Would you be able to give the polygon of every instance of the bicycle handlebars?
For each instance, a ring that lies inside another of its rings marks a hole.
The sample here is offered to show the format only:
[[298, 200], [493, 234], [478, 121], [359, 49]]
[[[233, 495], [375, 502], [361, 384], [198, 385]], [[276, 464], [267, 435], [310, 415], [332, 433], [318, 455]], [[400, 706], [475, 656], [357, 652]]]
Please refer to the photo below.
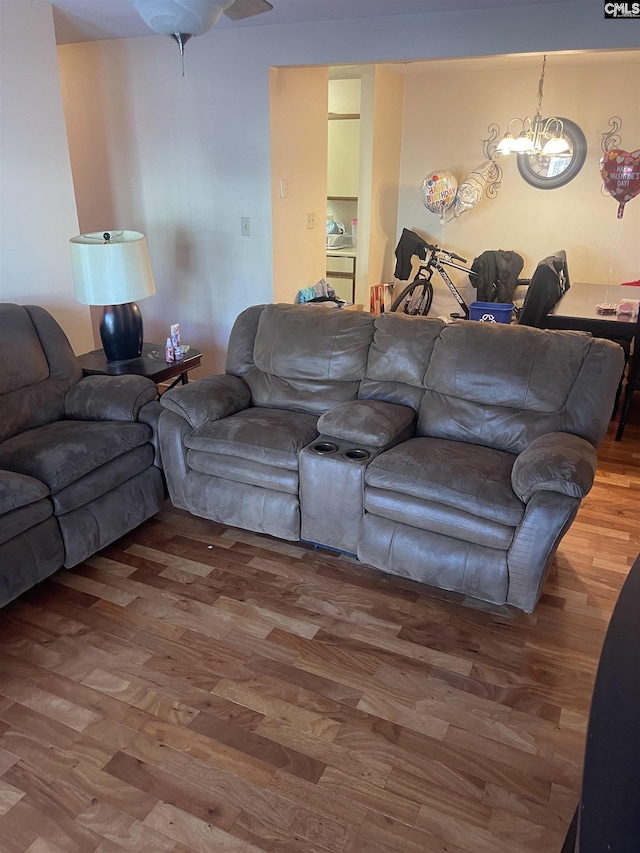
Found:
[[460, 256], [455, 253], [442, 249], [440, 249], [437, 245], [433, 245], [425, 242], [424, 244], [427, 249], [431, 252], [436, 253], [436, 252], [441, 254], [452, 260], [456, 260], [462, 263], [467, 263], [467, 259]]

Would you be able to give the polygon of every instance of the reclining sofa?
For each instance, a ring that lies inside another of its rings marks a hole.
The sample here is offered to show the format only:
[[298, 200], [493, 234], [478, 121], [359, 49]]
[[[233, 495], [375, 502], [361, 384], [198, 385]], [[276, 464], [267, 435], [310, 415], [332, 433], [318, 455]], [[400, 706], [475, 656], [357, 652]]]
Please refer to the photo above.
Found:
[[606, 432], [623, 363], [621, 347], [585, 334], [467, 321], [446, 324], [439, 320], [390, 314], [380, 316], [313, 305], [272, 305], [251, 306], [237, 318], [230, 337], [225, 374], [201, 379], [163, 394], [159, 428], [160, 448], [172, 504], [218, 522], [290, 540], [304, 540], [354, 554], [367, 565], [482, 600], [533, 611], [555, 551], [592, 484], [596, 466], [596, 448]]
[[3, 366], [0, 381], [0, 607], [63, 566], [70, 568], [131, 530], [159, 510], [165, 498], [165, 488], [154, 436], [160, 411], [155, 384], [147, 378], [135, 376], [91, 376], [85, 378], [63, 330], [46, 310], [38, 306], [24, 306], [0, 303], [0, 356]]

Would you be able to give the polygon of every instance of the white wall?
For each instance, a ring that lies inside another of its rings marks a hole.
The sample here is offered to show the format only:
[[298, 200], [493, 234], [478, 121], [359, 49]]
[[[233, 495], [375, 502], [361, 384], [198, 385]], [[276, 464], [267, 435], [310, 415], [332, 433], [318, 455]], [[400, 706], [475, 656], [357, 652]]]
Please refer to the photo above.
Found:
[[[205, 350], [209, 370], [221, 365], [229, 331], [237, 312], [252, 303], [273, 299], [269, 106], [269, 66], [349, 64], [497, 53], [504, 50], [527, 51], [634, 46], [637, 38], [633, 27], [614, 26], [604, 21], [600, 0], [553, 4], [554, 25], [534, 6], [469, 13], [439, 13], [311, 24], [215, 29], [187, 45], [186, 76], [182, 78], [176, 45], [164, 36], [68, 46], [59, 49], [81, 229], [86, 231], [109, 218], [111, 227], [137, 228], [147, 234], [159, 294], [141, 304], [148, 333], [161, 340], [168, 323], [178, 320], [184, 329], [184, 340]], [[239, 216], [251, 216], [252, 238], [240, 237]], [[98, 168], [88, 168], [88, 155]]]
[[[232, 320], [247, 304], [272, 300], [271, 268], [272, 264], [268, 72], [256, 80], [250, 65], [237, 64], [233, 44], [213, 46], [194, 39], [195, 50], [187, 50], [186, 76], [182, 78], [176, 43], [167, 38], [153, 37], [68, 46], [59, 50], [81, 230], [86, 231], [105, 227], [138, 229], [147, 235], [157, 293], [141, 304], [147, 340], [164, 341], [170, 323], [180, 322], [183, 340], [204, 350], [204, 363], [211, 369], [222, 362]], [[240, 236], [240, 217], [251, 217], [251, 238]], [[80, 171], [75, 170], [79, 151]]]
[[59, 81], [51, 5], [45, 3], [4, 0], [0, 6], [0, 73], [1, 95], [0, 156], [0, 301], [22, 304], [38, 304], [48, 309], [63, 327], [78, 354], [93, 348], [89, 310], [74, 300], [68, 240], [79, 233]]
[[[328, 72], [326, 68], [284, 69], [270, 69], [271, 111], [271, 176], [273, 239], [273, 301], [292, 303], [299, 290], [313, 285], [325, 276], [325, 252], [324, 247], [327, 174], [326, 164]], [[307, 216], [311, 212], [315, 216], [315, 228], [307, 229]], [[280, 181], [286, 181], [286, 196], [281, 198]]]
[[402, 144], [402, 120], [404, 100], [404, 78], [396, 66], [378, 65], [370, 69], [373, 73], [368, 75], [368, 86], [362, 86], [369, 102], [367, 111], [363, 109], [363, 135], [367, 138], [370, 148], [367, 166], [368, 175], [361, 177], [363, 185], [368, 187], [361, 204], [362, 218], [370, 223], [368, 231], [363, 238], [369, 243], [362, 246], [362, 251], [368, 248], [364, 281], [358, 276], [358, 301], [369, 305], [370, 286], [392, 280], [396, 240], [396, 221], [398, 214], [398, 193]]

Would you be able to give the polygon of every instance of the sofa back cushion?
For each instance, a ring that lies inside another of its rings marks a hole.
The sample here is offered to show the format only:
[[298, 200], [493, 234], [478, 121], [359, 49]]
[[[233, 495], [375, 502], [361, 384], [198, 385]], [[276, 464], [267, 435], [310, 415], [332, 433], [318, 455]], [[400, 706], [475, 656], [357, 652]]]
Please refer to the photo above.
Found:
[[0, 421], [0, 442], [28, 429], [64, 418], [64, 397], [67, 390], [81, 378], [82, 372], [65, 334], [50, 314], [40, 306], [25, 306], [3, 303], [0, 308], [0, 406], [4, 415]]
[[417, 412], [420, 407], [424, 392], [424, 378], [437, 340], [445, 325], [442, 320], [419, 317], [412, 317], [402, 314], [386, 313], [376, 317], [374, 324], [374, 336], [369, 352], [366, 375], [360, 387], [359, 396], [364, 399], [376, 399], [411, 407]]
[[319, 304], [303, 305], [275, 304], [247, 309], [237, 320], [231, 335], [226, 364], [226, 372], [244, 377], [250, 389], [254, 406], [291, 409], [321, 414], [339, 403], [357, 398], [359, 386], [366, 373], [368, 354], [373, 335], [373, 318], [369, 313], [341, 310]]
[[465, 441], [519, 454], [537, 436], [554, 431], [569, 432], [580, 436], [597, 446], [606, 432], [623, 363], [622, 349], [615, 344], [582, 333], [547, 331], [524, 326], [480, 323], [468, 321], [447, 325], [436, 342], [425, 376], [425, 392], [419, 413], [418, 434]]

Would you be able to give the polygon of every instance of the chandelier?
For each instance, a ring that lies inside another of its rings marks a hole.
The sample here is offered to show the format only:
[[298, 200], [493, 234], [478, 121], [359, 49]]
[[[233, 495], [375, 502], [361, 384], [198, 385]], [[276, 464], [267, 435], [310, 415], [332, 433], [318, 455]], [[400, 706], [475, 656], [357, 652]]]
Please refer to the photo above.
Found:
[[[537, 93], [538, 98], [536, 112], [533, 118], [527, 117], [523, 119], [513, 118], [509, 121], [505, 135], [495, 149], [500, 154], [519, 153], [541, 154], [545, 156], [570, 156], [570, 145], [564, 134], [564, 128], [562, 120], [554, 117], [543, 119], [542, 111], [543, 88], [547, 55], [544, 55]], [[515, 128], [515, 135], [511, 127]]]

